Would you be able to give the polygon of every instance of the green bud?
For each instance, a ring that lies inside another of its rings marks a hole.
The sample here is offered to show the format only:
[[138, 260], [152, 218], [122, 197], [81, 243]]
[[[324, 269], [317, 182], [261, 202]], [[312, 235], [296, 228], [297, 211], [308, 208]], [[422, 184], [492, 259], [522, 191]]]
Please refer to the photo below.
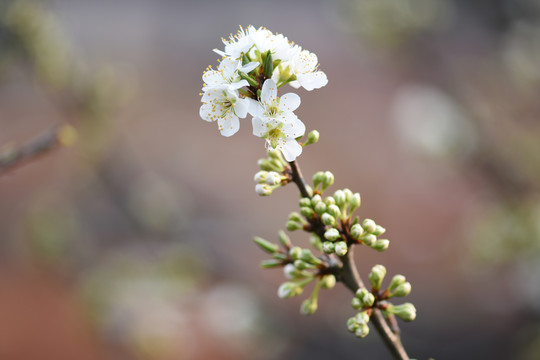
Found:
[[390, 292], [392, 291], [400, 285], [406, 282], [406, 277], [400, 274], [397, 274], [396, 276], [395, 274], [391, 281], [389, 286], [388, 289]]
[[302, 251], [301, 247], [295, 246], [291, 248], [290, 248], [289, 252], [289, 256], [294, 260], [296, 260], [300, 258]]
[[278, 233], [279, 240], [282, 245], [287, 248], [290, 248], [292, 245], [290, 238], [288, 237], [284, 231], [280, 230]]
[[311, 202], [312, 206], [314, 207], [319, 203], [322, 201], [321, 196], [318, 194], [317, 194], [312, 197]]
[[415, 320], [416, 316], [416, 309], [412, 303], [403, 303], [405, 304], [397, 305], [398, 306], [390, 304], [387, 310], [387, 312], [391, 313], [401, 318], [402, 320], [407, 321], [411, 321]]
[[376, 243], [377, 239], [375, 235], [371, 234], [367, 233], [369, 234], [365, 234], [360, 237], [360, 241], [364, 244], [368, 246], [372, 246]]
[[375, 265], [371, 270], [371, 271], [369, 275], [369, 280], [371, 284], [372, 288], [378, 291], [380, 288], [383, 280], [386, 274], [386, 268], [382, 265]]
[[323, 181], [324, 177], [324, 173], [320, 171], [316, 173], [312, 176], [313, 184], [314, 188], [317, 188]]
[[275, 259], [282, 261], [284, 261], [288, 259], [286, 254], [278, 252], [273, 254], [272, 253], [272, 257]]
[[351, 332], [355, 332], [358, 327], [358, 323], [356, 322], [355, 317], [352, 317], [347, 320], [347, 329]]
[[264, 74], [267, 78], [271, 78], [274, 69], [273, 65], [273, 61], [272, 57], [271, 50], [268, 50], [264, 64]]
[[267, 151], [267, 153], [271, 160], [276, 161], [278, 161], [281, 165], [285, 164], [280, 150], [269, 148]]
[[360, 299], [361, 299], [370, 292], [365, 288], [360, 288], [356, 291], [355, 296], [356, 297]]
[[350, 202], [351, 198], [352, 200], [353, 195], [352, 191], [350, 189], [346, 188], [344, 189], [343, 190], [343, 191], [345, 195], [345, 202]]
[[354, 193], [356, 194], [353, 194], [349, 202], [350, 208], [350, 213], [352, 214], [355, 210], [359, 208], [361, 204], [361, 198], [359, 193]]
[[353, 299], [351, 301], [351, 305], [353, 309], [358, 310], [362, 309], [363, 308], [363, 304], [361, 300], [357, 297], [353, 297]]
[[334, 275], [333, 274], [329, 274], [324, 276], [323, 276], [321, 280], [321, 284], [322, 288], [327, 289], [332, 289], [336, 284], [336, 279]]
[[325, 202], [327, 206], [335, 205], [336, 203], [335, 199], [334, 198], [329, 196], [324, 199], [324, 203]]
[[281, 285], [278, 290], [278, 297], [281, 298], [288, 298], [300, 295], [303, 291], [304, 283], [290, 282], [286, 282], [282, 284]]
[[301, 207], [300, 210], [300, 214], [305, 217], [309, 219], [312, 219], [314, 216], [314, 212], [312, 208], [310, 207]]
[[334, 253], [335, 244], [329, 241], [326, 241], [321, 244], [323, 245], [322, 248], [323, 252], [327, 254], [331, 254]]
[[317, 250], [322, 251], [322, 243], [320, 237], [313, 233], [312, 232], [309, 236], [309, 240], [311, 245]]
[[390, 293], [389, 297], [404, 297], [410, 294], [412, 288], [410, 282], [406, 282], [399, 285]]
[[318, 131], [316, 130], [312, 130], [308, 135], [307, 141], [304, 144], [304, 146], [316, 143], [318, 142], [320, 135]]
[[313, 190], [310, 185], [306, 184], [306, 186], [305, 187], [309, 196], [313, 196]]
[[327, 207], [327, 212], [335, 218], [338, 219], [341, 214], [341, 212], [338, 206], [334, 205], [331, 205]]
[[258, 183], [255, 187], [255, 192], [260, 196], [268, 196], [272, 194], [273, 190], [273, 188], [269, 185], [265, 183], [261, 184], [262, 183]]
[[314, 267], [313, 265], [308, 263], [304, 261], [299, 259], [294, 261], [294, 267], [300, 271], [308, 269], [313, 269]]
[[309, 249], [303, 249], [301, 250], [300, 259], [308, 263], [318, 265], [322, 263], [322, 261], [315, 256], [313, 254]]
[[362, 311], [358, 313], [357, 313], [355, 317], [355, 321], [359, 324], [366, 324], [369, 322], [370, 318], [366, 311]]
[[323, 213], [321, 217], [321, 220], [324, 225], [335, 226], [336, 224], [336, 220], [333, 216], [328, 213]]
[[297, 222], [292, 221], [288, 221], [286, 224], [286, 229], [289, 231], [294, 231], [298, 230], [303, 229], [303, 224], [301, 224]]
[[348, 249], [346, 242], [342, 241], [340, 241], [335, 243], [335, 248], [334, 250], [337, 256], [343, 256], [347, 253]]
[[301, 223], [305, 223], [305, 221], [303, 217], [297, 212], [292, 212], [289, 214], [288, 221], [292, 221]]
[[375, 298], [375, 296], [365, 288], [362, 288], [356, 291], [355, 297], [358, 298], [362, 307], [370, 307], [374, 304]]
[[373, 220], [369, 219], [365, 219], [363, 222], [362, 226], [364, 230], [368, 233], [373, 233], [376, 229], [376, 224]]
[[247, 65], [250, 61], [250, 60], [245, 53], [242, 53], [242, 65]]
[[283, 171], [283, 166], [278, 166], [270, 160], [266, 159], [259, 159], [258, 161], [258, 165], [262, 171], [277, 171], [279, 172]]
[[254, 177], [254, 181], [258, 183], [265, 183], [266, 179], [266, 177], [268, 173], [267, 171], [262, 170], [258, 172], [257, 172]]
[[321, 201], [316, 204], [314, 208], [315, 212], [320, 215], [321, 214], [325, 212], [327, 208], [325, 203]]
[[386, 231], [387, 230], [383, 227], [379, 225], [376, 225], [375, 231], [373, 233], [374, 235], [379, 236], [385, 233]]
[[359, 324], [358, 327], [355, 332], [355, 336], [362, 338], [366, 337], [369, 333], [369, 326], [366, 324]]
[[299, 202], [299, 206], [302, 207], [311, 207], [311, 199], [307, 198], [301, 198]]
[[316, 311], [318, 307], [317, 301], [317, 297], [315, 295], [314, 297], [310, 297], [302, 302], [300, 310], [301, 314], [306, 315], [311, 315], [316, 312]]
[[270, 254], [275, 253], [279, 251], [279, 249], [278, 245], [272, 243], [260, 237], [256, 236], [255, 236], [253, 240], [262, 250]]
[[354, 224], [350, 229], [350, 233], [353, 239], [357, 240], [361, 240], [360, 239], [364, 232], [363, 228], [359, 225], [361, 224]]
[[261, 268], [273, 268], [281, 266], [283, 266], [283, 262], [280, 260], [273, 259], [269, 259], [267, 260], [263, 260], [261, 263]]
[[345, 194], [342, 190], [337, 190], [334, 194], [334, 198], [336, 202], [336, 203], [339, 207], [343, 207], [346, 201]]
[[370, 246], [374, 249], [380, 252], [387, 250], [389, 246], [389, 240], [387, 239], [379, 239], [372, 245]]
[[323, 191], [333, 184], [335, 179], [333, 173], [329, 172], [331, 171], [327, 171], [323, 173], [325, 174], [324, 175], [322, 183], [322, 189]]
[[324, 234], [325, 239], [329, 240], [330, 241], [334, 241], [340, 238], [342, 236], [336, 228], [331, 228], [327, 230], [326, 230]]

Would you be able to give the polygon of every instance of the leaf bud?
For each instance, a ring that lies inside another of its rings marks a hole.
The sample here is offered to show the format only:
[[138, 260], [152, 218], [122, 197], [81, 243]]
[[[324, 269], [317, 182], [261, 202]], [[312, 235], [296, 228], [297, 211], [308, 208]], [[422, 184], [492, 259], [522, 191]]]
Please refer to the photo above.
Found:
[[313, 265], [308, 263], [304, 261], [299, 259], [294, 261], [294, 267], [300, 271], [308, 269], [313, 269], [314, 267]]
[[372, 245], [371, 246], [372, 248], [380, 252], [382, 252], [388, 249], [389, 245], [389, 240], [387, 239], [379, 239]]
[[267, 180], [266, 179], [268, 172], [263, 170], [262, 170], [258, 172], [254, 175], [254, 181], [258, 183], [263, 183]]
[[328, 213], [323, 213], [321, 217], [321, 220], [324, 225], [335, 226], [336, 224], [336, 220], [333, 216]]
[[361, 236], [363, 235], [364, 231], [360, 224], [354, 224], [350, 229], [350, 233], [353, 239], [358, 240], [360, 240]]
[[324, 234], [325, 239], [329, 240], [330, 241], [334, 241], [340, 238], [342, 236], [336, 228], [331, 228], [327, 230], [326, 230]]
[[256, 236], [255, 236], [253, 240], [262, 250], [268, 253], [272, 254], [279, 251], [279, 248], [277, 244], [274, 244], [260, 237]]
[[407, 321], [411, 321], [415, 320], [416, 316], [416, 309], [412, 303], [405, 303], [397, 306], [392, 304], [388, 307], [387, 311], [401, 318], [402, 320]]
[[365, 219], [363, 222], [362, 226], [364, 230], [368, 233], [373, 233], [376, 229], [376, 223], [371, 219]]
[[378, 291], [380, 288], [383, 280], [386, 274], [386, 268], [382, 265], [375, 265], [371, 270], [371, 271], [368, 277], [371, 284], [372, 288]]
[[272, 187], [265, 183], [262, 184], [258, 183], [260, 184], [256, 184], [255, 189], [256, 193], [261, 196], [267, 196], [271, 195], [272, 191], [273, 191]]
[[283, 265], [283, 263], [281, 260], [273, 259], [262, 260], [260, 267], [261, 265], [261, 268], [273, 268], [278, 267]]
[[271, 50], [268, 50], [267, 55], [266, 53], [266, 58], [264, 62], [264, 73], [265, 77], [270, 78], [272, 77], [272, 74], [274, 70], [272, 57]]
[[347, 253], [348, 249], [346, 242], [342, 241], [340, 241], [335, 243], [335, 247], [334, 252], [339, 256], [343, 256]]

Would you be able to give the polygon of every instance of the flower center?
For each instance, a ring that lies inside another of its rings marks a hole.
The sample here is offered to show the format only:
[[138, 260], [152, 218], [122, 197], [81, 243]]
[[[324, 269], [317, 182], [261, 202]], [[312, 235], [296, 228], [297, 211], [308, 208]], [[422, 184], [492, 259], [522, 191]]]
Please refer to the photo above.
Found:
[[280, 140], [285, 139], [286, 137], [285, 133], [282, 131], [283, 123], [281, 123], [274, 128], [270, 128], [270, 124], [267, 125], [269, 128], [266, 134], [263, 136], [271, 146], [274, 150], [277, 146]]

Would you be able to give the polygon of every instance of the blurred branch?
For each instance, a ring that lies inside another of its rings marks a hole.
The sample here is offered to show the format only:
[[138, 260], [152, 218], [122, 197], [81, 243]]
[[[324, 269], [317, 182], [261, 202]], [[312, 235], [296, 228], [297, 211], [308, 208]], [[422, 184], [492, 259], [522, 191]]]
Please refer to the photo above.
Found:
[[0, 176], [13, 169], [34, 160], [59, 147], [72, 145], [75, 141], [77, 136], [76, 130], [70, 125], [61, 125], [44, 132], [35, 138], [22, 145], [18, 146], [9, 145], [0, 152]]

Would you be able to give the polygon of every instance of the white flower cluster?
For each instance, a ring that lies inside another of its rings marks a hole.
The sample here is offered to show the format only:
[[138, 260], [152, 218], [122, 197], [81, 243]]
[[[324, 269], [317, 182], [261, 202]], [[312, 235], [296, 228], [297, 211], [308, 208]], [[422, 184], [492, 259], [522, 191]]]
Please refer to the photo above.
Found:
[[225, 47], [223, 51], [215, 49], [214, 51], [223, 57], [217, 70], [208, 67], [202, 77], [204, 82], [200, 112], [201, 119], [211, 122], [217, 121], [221, 134], [228, 137], [236, 133], [240, 126], [239, 118], [245, 118], [249, 113], [252, 117], [253, 134], [266, 140], [267, 146], [281, 151], [287, 161], [293, 161], [302, 153], [302, 146], [295, 140], [305, 134], [305, 126], [293, 112], [300, 104], [300, 98], [297, 94], [289, 93], [279, 97], [278, 89], [287, 83], [296, 88], [302, 87], [309, 91], [325, 86], [328, 81], [326, 75], [318, 69], [317, 56], [288, 41], [282, 34], [275, 34], [264, 28], [257, 29], [250, 25], [246, 29], [240, 28], [237, 34], [223, 40]]

